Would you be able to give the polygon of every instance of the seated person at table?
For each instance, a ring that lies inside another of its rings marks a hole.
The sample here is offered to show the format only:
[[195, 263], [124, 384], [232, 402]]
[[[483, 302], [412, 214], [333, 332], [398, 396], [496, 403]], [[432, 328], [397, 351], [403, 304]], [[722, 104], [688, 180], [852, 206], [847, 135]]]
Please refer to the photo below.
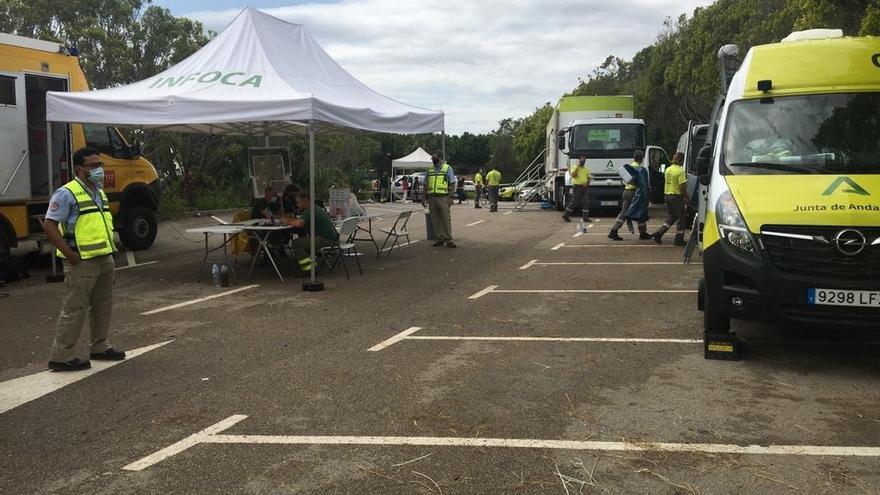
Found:
[[[292, 246], [301, 271], [303, 275], [308, 274], [312, 268], [312, 261], [310, 253], [309, 223], [313, 214], [310, 207], [310, 197], [308, 192], [299, 192], [297, 196], [297, 206], [300, 213], [299, 218], [286, 218], [282, 220], [296, 230], [304, 232], [304, 235], [294, 240]], [[338, 234], [328, 214], [324, 209], [316, 207], [314, 212], [315, 230], [315, 247], [316, 251], [324, 247], [330, 247], [336, 241]]]
[[301, 192], [301, 188], [295, 184], [288, 184], [282, 194], [281, 206], [282, 206], [281, 216], [295, 217], [297, 212], [296, 199], [297, 194]]
[[251, 211], [251, 219], [270, 219], [273, 217], [278, 215], [281, 210], [280, 202], [276, 192], [273, 187], [267, 186], [264, 190], [264, 197], [255, 200]]

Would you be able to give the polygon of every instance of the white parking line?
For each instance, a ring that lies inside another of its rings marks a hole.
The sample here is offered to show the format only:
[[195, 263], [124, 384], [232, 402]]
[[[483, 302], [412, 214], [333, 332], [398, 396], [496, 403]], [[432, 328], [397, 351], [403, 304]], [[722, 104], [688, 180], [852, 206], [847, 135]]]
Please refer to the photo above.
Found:
[[671, 339], [649, 338], [622, 338], [578, 337], [538, 337], [516, 336], [409, 336], [401, 340], [451, 340], [474, 341], [498, 341], [521, 342], [578, 342], [601, 343], [664, 343], [687, 344], [702, 344], [703, 340], [691, 339]]
[[174, 340], [164, 342], [127, 351], [126, 360], [118, 361], [92, 361], [92, 367], [85, 370], [73, 372], [61, 372], [44, 371], [31, 375], [13, 379], [0, 383], [0, 414], [26, 403], [32, 401], [71, 384], [134, 358], [145, 353], [163, 346]]
[[[682, 261], [668, 262], [540, 262], [537, 260], [532, 260], [519, 268], [520, 270], [524, 270], [534, 266], [619, 266], [639, 266], [662, 265], [674, 265], [687, 266]], [[692, 262], [691, 265], [702, 265], [702, 262]]]
[[470, 296], [469, 299], [477, 299], [495, 290], [498, 286], [499, 285], [490, 285], [482, 290]]
[[527, 263], [518, 268], [521, 270], [525, 270], [529, 268], [539, 261], [536, 259], [532, 259], [534, 260], [531, 260]]
[[530, 293], [539, 294], [562, 293], [612, 294], [652, 294], [656, 293], [663, 294], [696, 294], [697, 290], [617, 290], [595, 289], [497, 289], [498, 285], [491, 285], [470, 296], [469, 299], [478, 299], [490, 293]]
[[674, 248], [679, 247], [668, 244], [658, 245], [656, 243], [644, 244], [570, 244], [563, 242], [551, 248], [550, 250], [556, 251], [562, 248], [656, 248]]
[[408, 242], [395, 245], [397, 246], [390, 246], [381, 250], [380, 252], [385, 252], [390, 250], [393, 248], [399, 248], [411, 245], [417, 243], [421, 241], [420, 239], [417, 239], [410, 242]]
[[142, 316], [155, 314], [191, 305], [210, 300], [222, 297], [240, 292], [258, 287], [260, 285], [250, 285], [229, 291], [197, 299], [176, 304], [164, 307], [141, 313]]
[[375, 352], [379, 351], [404, 339], [411, 334], [416, 332], [422, 328], [420, 327], [411, 327], [396, 335], [368, 349], [368, 351]]
[[702, 344], [703, 340], [686, 339], [642, 338], [610, 337], [541, 337], [519, 336], [459, 336], [413, 335], [422, 328], [412, 327], [368, 349], [371, 352], [377, 352], [397, 343], [407, 340], [461, 341], [488, 341], [511, 342], [573, 342], [596, 343], [660, 343], [683, 344]]
[[487, 220], [480, 220], [466, 225], [466, 227], [469, 227], [477, 225], [486, 221]]
[[709, 443], [669, 443], [638, 441], [596, 441], [506, 438], [450, 437], [360, 436], [303, 436], [281, 435], [226, 435], [221, 433], [248, 417], [245, 415], [234, 415], [218, 423], [157, 452], [125, 466], [121, 469], [132, 471], [141, 471], [199, 444], [316, 445], [428, 446], [433, 447], [512, 448], [582, 451], [696, 453], [745, 455], [774, 455], [852, 457], [880, 457], [880, 447], [855, 446], [779, 445], [749, 445]]

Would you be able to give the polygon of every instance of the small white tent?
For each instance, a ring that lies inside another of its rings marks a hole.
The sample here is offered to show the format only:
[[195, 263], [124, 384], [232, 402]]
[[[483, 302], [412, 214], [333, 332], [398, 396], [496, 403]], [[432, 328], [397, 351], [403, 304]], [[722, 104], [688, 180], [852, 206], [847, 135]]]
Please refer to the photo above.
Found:
[[[347, 72], [332, 59], [301, 25], [291, 24], [249, 7], [241, 12], [227, 28], [205, 46], [184, 61], [153, 77], [125, 86], [101, 90], [75, 93], [47, 92], [47, 120], [51, 122], [95, 123], [188, 132], [258, 135], [309, 134], [310, 192], [314, 202], [314, 136], [317, 128], [350, 128], [389, 133], [430, 133], [444, 131], [444, 112], [411, 106], [376, 93]], [[309, 231], [314, 241], [313, 222]], [[313, 258], [315, 250], [313, 241], [311, 248]], [[315, 286], [314, 269], [311, 279]]]
[[392, 170], [402, 170], [425, 169], [433, 165], [431, 155], [420, 147], [405, 157], [392, 160]]

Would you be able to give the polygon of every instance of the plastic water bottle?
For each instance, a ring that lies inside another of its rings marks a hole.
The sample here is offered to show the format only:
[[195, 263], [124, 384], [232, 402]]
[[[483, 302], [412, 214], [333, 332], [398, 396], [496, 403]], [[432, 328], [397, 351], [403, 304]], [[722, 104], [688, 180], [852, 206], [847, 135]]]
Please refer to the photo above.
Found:
[[588, 229], [587, 225], [584, 221], [580, 221], [578, 224], [577, 228], [577, 232], [583, 234], [587, 233]]
[[229, 267], [226, 263], [220, 264], [219, 282], [221, 287], [229, 287], [230, 283], [230, 271]]
[[219, 287], [220, 285], [220, 266], [216, 263], [212, 265], [211, 273], [212, 275], [212, 282], [214, 286]]

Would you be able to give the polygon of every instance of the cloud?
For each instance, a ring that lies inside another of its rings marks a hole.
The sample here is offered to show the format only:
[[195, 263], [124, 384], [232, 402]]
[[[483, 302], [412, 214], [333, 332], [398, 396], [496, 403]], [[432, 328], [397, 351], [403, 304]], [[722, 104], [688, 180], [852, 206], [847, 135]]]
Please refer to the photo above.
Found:
[[[452, 134], [490, 132], [502, 118], [525, 116], [548, 101], [554, 102], [564, 93], [572, 89], [611, 53], [627, 59], [655, 40], [665, 18], [692, 12], [695, 7], [711, 4], [712, 0], [626, 0], [604, 1], [586, 0], [478, 2], [471, 0], [448, 0], [444, 2], [381, 0], [344, 0], [338, 3], [302, 4], [260, 10], [290, 22], [305, 25], [309, 32], [347, 71], [378, 92], [413, 105], [445, 110], [447, 131]], [[208, 30], [221, 31], [235, 16], [239, 10], [193, 12], [184, 16], [201, 21]]]

